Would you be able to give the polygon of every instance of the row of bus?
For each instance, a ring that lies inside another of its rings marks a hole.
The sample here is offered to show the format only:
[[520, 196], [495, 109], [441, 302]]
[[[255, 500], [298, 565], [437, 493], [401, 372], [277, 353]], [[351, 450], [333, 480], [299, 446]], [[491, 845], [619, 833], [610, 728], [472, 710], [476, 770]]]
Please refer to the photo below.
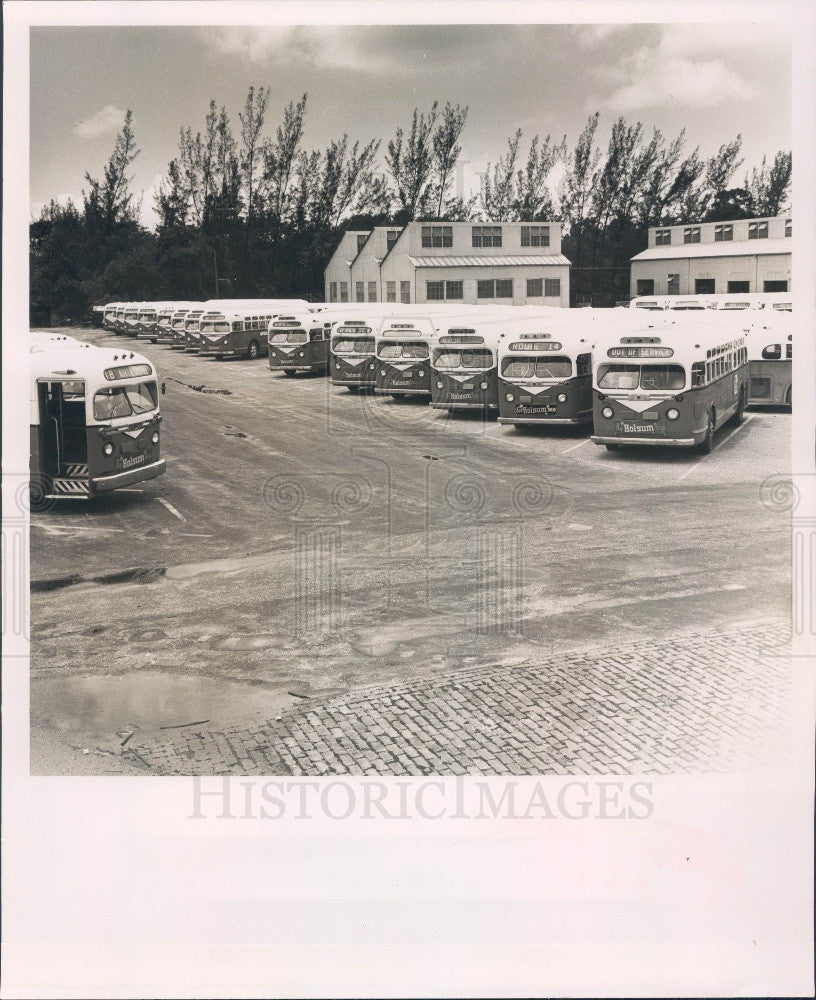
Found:
[[165, 463], [160, 454], [160, 389], [156, 370], [150, 359], [127, 349], [101, 348], [60, 334], [31, 332], [29, 347], [30, 392], [30, 491], [35, 502], [57, 498], [85, 499], [164, 474]]
[[[141, 326], [128, 332], [187, 351], [218, 358], [267, 352], [269, 368], [290, 375], [300, 373], [327, 374], [334, 385], [396, 396], [425, 396], [436, 409], [493, 411], [501, 422], [515, 424], [593, 424], [597, 443], [611, 445], [607, 411], [626, 416], [615, 420], [612, 437], [634, 444], [708, 445], [708, 415], [715, 430], [724, 420], [743, 412], [746, 405], [791, 405], [792, 319], [789, 309], [776, 310], [777, 296], [760, 297], [733, 296], [718, 303], [718, 308], [649, 309], [649, 316], [630, 310], [569, 310], [534, 307], [368, 304], [309, 304], [280, 300], [153, 304], [153, 326], [145, 303], [132, 307]], [[704, 415], [696, 414], [685, 431], [682, 418], [689, 394], [696, 410], [715, 382], [721, 390], [729, 382], [732, 401], [723, 396]], [[740, 342], [737, 367], [723, 344]], [[606, 348], [613, 367], [601, 370], [605, 340], [618, 338]], [[651, 359], [637, 374], [628, 359]], [[654, 399], [677, 401], [663, 408], [649, 405]], [[619, 397], [619, 410], [607, 401]], [[670, 415], [657, 421], [664, 408]], [[631, 418], [639, 410], [645, 417]]]

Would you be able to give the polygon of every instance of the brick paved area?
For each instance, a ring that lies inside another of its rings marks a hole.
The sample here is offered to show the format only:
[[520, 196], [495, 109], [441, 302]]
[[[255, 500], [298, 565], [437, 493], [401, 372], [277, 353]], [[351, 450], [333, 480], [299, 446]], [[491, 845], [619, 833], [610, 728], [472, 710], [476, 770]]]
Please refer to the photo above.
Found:
[[453, 671], [445, 679], [368, 688], [289, 711], [278, 720], [217, 731], [208, 727], [189, 728], [168, 739], [165, 733], [127, 745], [122, 755], [156, 774], [384, 775], [463, 774], [659, 773], [726, 770], [770, 761], [785, 752], [789, 714], [789, 661], [777, 654], [785, 649], [785, 630], [778, 623], [752, 624], [725, 632], [694, 632], [657, 642], [646, 640], [616, 648], [555, 656], [521, 666], [486, 665]]

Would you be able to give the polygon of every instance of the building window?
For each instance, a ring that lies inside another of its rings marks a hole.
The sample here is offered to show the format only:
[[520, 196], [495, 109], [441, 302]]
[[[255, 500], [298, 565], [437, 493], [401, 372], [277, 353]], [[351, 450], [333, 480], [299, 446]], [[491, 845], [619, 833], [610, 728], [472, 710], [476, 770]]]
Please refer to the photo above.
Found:
[[410, 304], [410, 281], [400, 281], [400, 301], [406, 304]]
[[355, 296], [357, 302], [365, 302], [365, 295], [364, 282], [356, 282], [355, 287]]
[[785, 237], [792, 237], [792, 219], [787, 219], [785, 223], [785, 228], [784, 233]]
[[763, 292], [788, 292], [788, 280], [766, 280], [763, 284]]
[[539, 298], [543, 296], [543, 279], [539, 278], [527, 279], [526, 286], [526, 290], [527, 298]]
[[444, 300], [444, 281], [426, 281], [426, 298], [428, 301], [439, 300]]
[[394, 244], [397, 240], [399, 236], [399, 230], [388, 230], [386, 235], [387, 237], [387, 251], [390, 251]]
[[768, 222], [751, 222], [749, 225], [749, 239], [761, 239], [768, 238]]
[[511, 279], [502, 279], [495, 282], [495, 294], [496, 298], [513, 298], [513, 283]]
[[680, 295], [680, 278], [679, 274], [669, 274], [667, 282], [667, 295]]
[[733, 241], [733, 225], [729, 224], [715, 225], [715, 242]]
[[684, 229], [684, 244], [700, 243], [701, 239], [699, 227], [688, 227]]
[[423, 226], [421, 232], [421, 244], [423, 248], [438, 247], [452, 247], [452, 227], [448, 226]]
[[386, 281], [386, 302], [396, 302], [396, 281]]
[[449, 300], [463, 300], [463, 281], [446, 281], [445, 286], [445, 298]]
[[477, 299], [491, 299], [495, 297], [495, 284], [494, 280], [477, 280]]
[[472, 226], [472, 246], [482, 248], [502, 246], [502, 226]]
[[654, 279], [638, 279], [636, 282], [636, 296], [648, 296], [654, 294]]
[[356, 240], [357, 238], [357, 252], [359, 253], [362, 248], [367, 241], [368, 235], [366, 234], [358, 234]]
[[349, 302], [348, 291], [348, 283], [344, 281], [340, 281], [340, 302]]
[[656, 246], [664, 246], [671, 245], [671, 230], [667, 229], [659, 230], [656, 231], [655, 242]]
[[337, 302], [337, 282], [330, 282], [330, 302]]
[[554, 279], [545, 279], [544, 284], [544, 297], [560, 297], [561, 293], [561, 278], [556, 278]]
[[695, 281], [695, 294], [715, 294], [715, 279], [711, 278], [697, 278]]
[[368, 302], [377, 302], [377, 294], [376, 281], [368, 281]]
[[727, 282], [727, 292], [730, 293], [746, 294], [750, 293], [750, 282], [745, 280], [733, 280]]
[[521, 247], [548, 247], [550, 244], [550, 234], [548, 226], [522, 226], [521, 231]]

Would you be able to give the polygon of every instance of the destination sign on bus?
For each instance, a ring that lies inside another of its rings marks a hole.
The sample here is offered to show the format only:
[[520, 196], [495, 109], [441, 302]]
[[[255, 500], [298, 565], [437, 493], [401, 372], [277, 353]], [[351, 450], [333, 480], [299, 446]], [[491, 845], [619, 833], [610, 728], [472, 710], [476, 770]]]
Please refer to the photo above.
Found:
[[[275, 328], [288, 328], [295, 325], [295, 321], [294, 317], [288, 319], [279, 321], [274, 321], [271, 325]], [[297, 324], [298, 326], [301, 324]]]
[[466, 344], [478, 344], [480, 345], [484, 343], [483, 337], [479, 336], [454, 335], [446, 336], [442, 335], [438, 339], [439, 344], [455, 344], [459, 345]]
[[658, 344], [661, 342], [659, 337], [621, 337], [621, 344]]
[[395, 330], [411, 330], [415, 329], [414, 324], [410, 323], [392, 323], [390, 329]]
[[111, 381], [149, 375], [153, 372], [149, 364], [137, 364], [135, 365], [122, 366], [106, 369], [104, 371], [104, 376], [106, 380]]
[[674, 353], [673, 349], [664, 347], [613, 347], [608, 350], [608, 356], [618, 358], [667, 358], [672, 357]]
[[523, 343], [513, 343], [509, 345], [509, 351], [522, 351], [527, 352], [534, 351], [549, 352], [561, 350], [563, 345], [559, 342], [551, 341], [527, 341]]

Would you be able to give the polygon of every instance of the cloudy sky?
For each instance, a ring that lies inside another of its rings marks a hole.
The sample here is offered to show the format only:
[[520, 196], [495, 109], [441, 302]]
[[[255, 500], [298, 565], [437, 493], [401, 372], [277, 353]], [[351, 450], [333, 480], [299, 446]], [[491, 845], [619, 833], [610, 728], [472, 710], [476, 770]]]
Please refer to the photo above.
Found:
[[729, 25], [625, 25], [296, 27], [292, 28], [115, 27], [33, 28], [31, 34], [31, 212], [52, 198], [80, 197], [85, 171], [99, 176], [127, 108], [132, 108], [140, 154], [133, 168], [135, 193], [143, 192], [143, 219], [153, 224], [153, 191], [175, 152], [180, 125], [201, 127], [210, 97], [226, 105], [238, 130], [237, 116], [249, 84], [271, 87], [269, 131], [274, 132], [281, 108], [308, 92], [305, 146], [316, 149], [346, 131], [353, 139], [386, 138], [409, 120], [414, 106], [426, 109], [434, 99], [469, 105], [470, 113], [462, 139], [466, 185], [472, 185], [479, 170], [501, 153], [508, 136], [520, 126], [527, 141], [535, 134], [566, 135], [573, 144], [590, 111], [602, 111], [600, 139], [605, 142], [612, 120], [619, 115], [655, 126], [673, 138], [685, 125], [689, 150], [697, 144], [706, 156], [739, 131], [744, 137], [745, 169], [790, 143], [790, 37], [774, 25], [745, 23]]

